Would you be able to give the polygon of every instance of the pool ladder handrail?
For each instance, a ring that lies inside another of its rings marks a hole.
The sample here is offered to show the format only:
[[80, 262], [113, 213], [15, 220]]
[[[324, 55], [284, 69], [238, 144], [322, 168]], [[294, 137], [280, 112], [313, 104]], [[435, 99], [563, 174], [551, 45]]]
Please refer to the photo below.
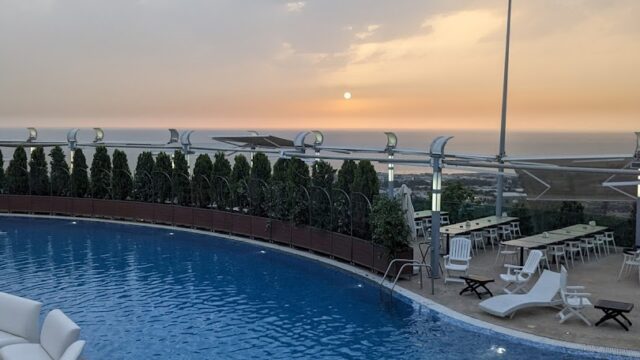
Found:
[[407, 259], [393, 259], [389, 264], [385, 272], [379, 285], [382, 287], [388, 274], [392, 267], [396, 262], [405, 262], [400, 268], [396, 276], [390, 289], [392, 293], [402, 272], [406, 266], [415, 266], [419, 267], [420, 286], [421, 290], [423, 288], [422, 271], [423, 267], [427, 269], [427, 273], [431, 280], [431, 294], [434, 295], [435, 293], [434, 278], [432, 275], [432, 269], [430, 265], [424, 262], [415, 260]]

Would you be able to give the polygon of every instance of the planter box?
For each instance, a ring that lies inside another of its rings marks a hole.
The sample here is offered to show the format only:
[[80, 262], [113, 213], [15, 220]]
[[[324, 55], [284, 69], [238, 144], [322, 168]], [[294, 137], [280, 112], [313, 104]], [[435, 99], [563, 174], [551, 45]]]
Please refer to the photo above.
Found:
[[51, 206], [51, 214], [68, 215], [72, 215], [72, 199], [67, 197], [52, 197]]
[[213, 230], [218, 232], [231, 233], [233, 228], [233, 217], [232, 219], [233, 214], [228, 212], [217, 210], [210, 210], [213, 215]]
[[193, 209], [189, 207], [179, 206], [174, 206], [174, 224], [180, 226], [188, 227], [192, 227], [193, 223]]
[[374, 265], [374, 251], [372, 242], [358, 238], [352, 237], [352, 262], [359, 265], [372, 269]]
[[[374, 270], [382, 274], [384, 274], [388, 267], [392, 259], [385, 248], [381, 246], [376, 244], [374, 247]], [[398, 252], [396, 255], [396, 258], [403, 259], [408, 259], [413, 260], [413, 248], [408, 248]], [[390, 269], [389, 276], [395, 277], [403, 263], [398, 262]], [[411, 276], [412, 272], [412, 267], [406, 267], [401, 274], [404, 275]]]
[[50, 214], [51, 210], [51, 203], [52, 201], [50, 196], [32, 196], [31, 208], [33, 213], [48, 214]]
[[236, 213], [229, 213], [232, 219], [232, 232], [236, 234], [247, 236], [251, 237], [252, 221], [251, 216], [247, 215], [244, 215]]
[[213, 215], [211, 211], [207, 209], [195, 208], [192, 213], [193, 219], [193, 226], [197, 228], [211, 231], [213, 227]]
[[267, 240], [271, 239], [271, 226], [272, 228], [271, 220], [268, 218], [252, 216], [251, 223], [251, 237], [255, 238]]
[[32, 211], [31, 204], [32, 197], [28, 195], [10, 195], [9, 198], [9, 207], [11, 212], [27, 212], [27, 213]]
[[293, 225], [291, 231], [292, 235], [291, 240], [292, 245], [304, 249], [311, 249], [311, 236], [310, 227], [303, 225], [299, 226]]
[[292, 233], [292, 228], [291, 223], [275, 219], [271, 221], [272, 228], [271, 229], [271, 239], [275, 242], [283, 244], [291, 245]]
[[314, 228], [310, 228], [311, 238], [311, 246], [310, 248], [314, 251], [325, 254], [331, 255], [331, 232], [322, 229]]
[[91, 217], [93, 214], [93, 199], [83, 198], [72, 198], [72, 214], [78, 216], [86, 216]]
[[155, 223], [165, 224], [172, 225], [174, 222], [174, 209], [173, 205], [168, 204], [164, 204], [154, 203], [153, 206], [153, 219]]
[[352, 261], [352, 237], [350, 236], [338, 233], [331, 233], [331, 255], [337, 258], [347, 261]]

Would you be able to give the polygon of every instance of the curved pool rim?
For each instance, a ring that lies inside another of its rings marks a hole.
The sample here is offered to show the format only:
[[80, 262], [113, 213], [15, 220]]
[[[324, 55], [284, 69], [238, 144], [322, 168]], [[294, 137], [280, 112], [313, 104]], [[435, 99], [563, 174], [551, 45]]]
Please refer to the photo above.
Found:
[[[526, 343], [537, 344], [554, 347], [564, 348], [568, 350], [598, 353], [602, 355], [610, 355], [636, 358], [640, 358], [640, 351], [628, 349], [591, 345], [571, 342], [545, 337], [505, 327], [481, 320], [472, 317], [456, 311], [401, 286], [396, 286], [392, 295], [400, 301], [404, 301], [414, 305], [420, 305], [453, 319], [480, 329], [488, 330], [518, 339]], [[323, 263], [358, 276], [375, 285], [379, 285], [382, 277], [367, 270], [358, 267], [307, 251], [300, 250], [264, 241], [256, 240], [244, 237], [210, 231], [158, 224], [96, 218], [50, 215], [24, 214], [0, 213], [0, 216], [53, 219], [90, 221], [158, 228], [163, 229], [181, 231], [210, 236], [218, 237], [264, 247], [292, 255]], [[390, 292], [391, 284], [387, 281], [383, 286]]]

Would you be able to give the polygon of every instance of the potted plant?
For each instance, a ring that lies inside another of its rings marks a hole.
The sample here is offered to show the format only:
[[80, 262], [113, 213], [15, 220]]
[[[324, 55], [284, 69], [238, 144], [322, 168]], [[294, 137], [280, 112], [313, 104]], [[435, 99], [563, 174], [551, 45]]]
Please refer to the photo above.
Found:
[[[400, 202], [398, 200], [382, 196], [375, 198], [372, 208], [371, 221], [372, 240], [376, 245], [374, 251], [374, 269], [380, 272], [384, 273], [392, 260], [398, 258], [413, 259], [413, 251], [409, 244], [409, 238], [410, 230], [405, 219], [405, 215]], [[402, 264], [398, 263], [390, 272], [393, 276], [396, 274]], [[412, 268], [406, 267], [405, 269], [406, 273], [410, 273]]]

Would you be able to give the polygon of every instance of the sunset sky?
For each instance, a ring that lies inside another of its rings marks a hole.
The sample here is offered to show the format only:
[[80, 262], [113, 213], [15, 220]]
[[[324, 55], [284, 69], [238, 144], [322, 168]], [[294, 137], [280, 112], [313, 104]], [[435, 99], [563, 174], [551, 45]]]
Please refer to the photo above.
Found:
[[[360, 128], [407, 129], [468, 128], [497, 129], [499, 123], [507, 0], [317, 0], [295, 1], [255, 0], [0, 0], [0, 126], [110, 126], [218, 128]], [[509, 130], [640, 131], [640, 0], [514, 0], [513, 12], [509, 122]], [[350, 101], [343, 98], [346, 91], [353, 93]]]

